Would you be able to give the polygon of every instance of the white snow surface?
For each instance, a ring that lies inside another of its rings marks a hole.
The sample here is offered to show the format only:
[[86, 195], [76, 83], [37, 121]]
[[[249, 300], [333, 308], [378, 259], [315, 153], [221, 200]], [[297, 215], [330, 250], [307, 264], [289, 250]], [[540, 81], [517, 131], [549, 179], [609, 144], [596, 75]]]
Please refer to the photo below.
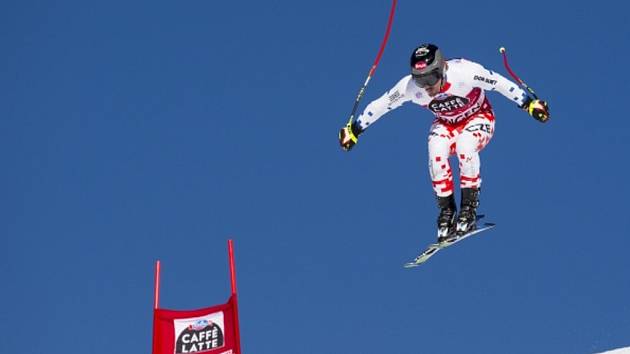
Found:
[[599, 353], [596, 354], [630, 354], [630, 347], [624, 347], [626, 348], [621, 348], [608, 351]]

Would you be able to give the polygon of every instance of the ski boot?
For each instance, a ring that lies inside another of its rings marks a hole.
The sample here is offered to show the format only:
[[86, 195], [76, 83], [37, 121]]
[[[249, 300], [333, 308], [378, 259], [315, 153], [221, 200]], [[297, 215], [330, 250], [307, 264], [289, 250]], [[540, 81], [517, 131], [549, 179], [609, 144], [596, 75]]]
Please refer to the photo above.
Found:
[[449, 197], [437, 197], [438, 206], [440, 209], [440, 213], [437, 220], [438, 233], [438, 237], [437, 242], [440, 243], [447, 241], [456, 236], [455, 231], [456, 205], [453, 193]]
[[457, 219], [456, 232], [457, 236], [461, 236], [475, 230], [477, 222], [476, 210], [479, 204], [479, 194], [480, 190], [477, 188], [461, 188], [461, 209]]

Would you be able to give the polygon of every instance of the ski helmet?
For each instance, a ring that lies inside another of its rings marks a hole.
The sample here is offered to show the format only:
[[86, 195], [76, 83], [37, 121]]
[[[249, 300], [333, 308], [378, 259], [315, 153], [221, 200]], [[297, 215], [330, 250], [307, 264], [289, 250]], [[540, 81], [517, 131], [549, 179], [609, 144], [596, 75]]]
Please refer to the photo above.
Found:
[[433, 86], [443, 77], [445, 60], [440, 50], [436, 45], [427, 43], [415, 48], [410, 59], [411, 72], [413, 79], [419, 87]]

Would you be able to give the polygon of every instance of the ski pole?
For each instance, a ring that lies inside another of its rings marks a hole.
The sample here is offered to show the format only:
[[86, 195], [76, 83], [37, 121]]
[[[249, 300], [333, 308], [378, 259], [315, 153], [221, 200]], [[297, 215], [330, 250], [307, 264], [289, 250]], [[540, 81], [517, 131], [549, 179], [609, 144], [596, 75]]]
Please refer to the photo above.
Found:
[[513, 72], [510, 67], [508, 63], [505, 47], [500, 47], [498, 51], [502, 54], [503, 58], [504, 65], [511, 76], [522, 86], [533, 95], [534, 99], [538, 99], [538, 98], [533, 89], [530, 87]]
[[370, 80], [374, 74], [383, 53], [390, 34], [391, 28], [393, 21], [397, 0], [392, 0], [392, 6], [390, 12], [387, 26], [384, 38], [383, 39], [379, 51], [366, 79], [357, 96], [348, 121], [348, 125], [351, 125], [357, 110], [359, 103], [363, 96]]

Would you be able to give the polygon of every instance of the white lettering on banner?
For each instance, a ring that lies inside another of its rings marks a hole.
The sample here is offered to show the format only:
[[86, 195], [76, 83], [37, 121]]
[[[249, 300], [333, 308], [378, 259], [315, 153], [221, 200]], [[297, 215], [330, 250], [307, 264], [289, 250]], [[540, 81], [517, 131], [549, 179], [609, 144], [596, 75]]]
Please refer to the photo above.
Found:
[[183, 345], [181, 353], [193, 353], [197, 352], [211, 349], [216, 348], [220, 345], [218, 345], [218, 341], [219, 340], [215, 339], [214, 340], [192, 344], [189, 346]]
[[223, 311], [199, 317], [174, 320], [175, 332], [175, 350], [174, 354], [178, 354], [195, 353], [219, 348], [225, 345], [225, 327]]
[[205, 339], [213, 339], [218, 338], [219, 334], [218, 330], [216, 327], [211, 330], [209, 330], [197, 333], [193, 333], [192, 338], [190, 334], [184, 334], [182, 337], [182, 341], [185, 343], [192, 343], [202, 341]]

